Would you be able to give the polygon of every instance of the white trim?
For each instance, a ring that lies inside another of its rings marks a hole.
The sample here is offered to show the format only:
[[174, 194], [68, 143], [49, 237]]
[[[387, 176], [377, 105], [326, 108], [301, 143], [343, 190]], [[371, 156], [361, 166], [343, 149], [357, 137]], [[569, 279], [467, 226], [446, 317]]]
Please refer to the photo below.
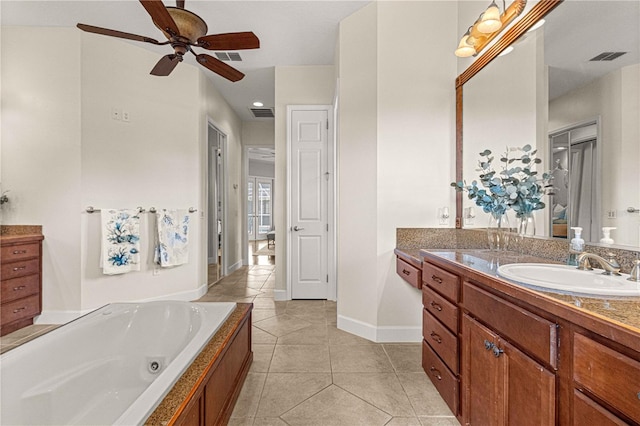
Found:
[[339, 329], [377, 343], [416, 343], [422, 341], [422, 328], [419, 326], [376, 326], [338, 314], [337, 321], [337, 326]]
[[[33, 319], [35, 324], [63, 324], [76, 319], [101, 307], [101, 305], [92, 309], [78, 310], [61, 310], [43, 311], [42, 314]], [[113, 301], [110, 303], [143, 303], [155, 301], [177, 300], [180, 301], [193, 301], [199, 299], [207, 293], [208, 289], [208, 284], [204, 284], [196, 289], [178, 292], [171, 294], [148, 298], [135, 300], [129, 300]]]
[[328, 157], [329, 177], [327, 196], [327, 219], [330, 229], [327, 242], [328, 252], [328, 261], [327, 265], [329, 278], [327, 300], [337, 301], [337, 288], [336, 284], [337, 278], [336, 218], [337, 212], [336, 199], [337, 180], [335, 174], [337, 170], [336, 163], [336, 133], [334, 123], [335, 110], [332, 105], [322, 104], [318, 105], [287, 105], [286, 132], [286, 207], [286, 242], [286, 260], [287, 264], [286, 283], [286, 299], [277, 300], [291, 300], [291, 248], [291, 204], [290, 200], [291, 188], [291, 119], [293, 110], [304, 111], [323, 110], [327, 111], [328, 127], [327, 153]]
[[274, 289], [273, 294], [274, 301], [282, 301], [291, 300], [289, 295], [290, 293], [286, 290], [278, 289]]
[[[208, 158], [210, 156], [209, 135], [209, 129], [212, 128], [219, 134], [218, 144], [221, 151], [222, 165], [222, 169], [219, 174], [222, 179], [222, 193], [217, 196], [222, 198], [223, 209], [222, 210], [222, 248], [221, 263], [220, 267], [222, 276], [226, 276], [230, 271], [226, 264], [228, 256], [229, 236], [227, 220], [228, 218], [228, 182], [225, 178], [228, 169], [227, 152], [228, 134], [220, 129], [222, 128], [210, 117], [207, 117], [206, 150]], [[206, 219], [207, 227], [207, 253], [208, 251], [208, 243], [210, 236], [210, 231], [208, 225], [208, 215], [213, 214], [209, 210], [209, 204], [208, 199], [209, 191], [210, 171], [208, 166], [209, 162], [207, 159], [207, 168], [205, 184], [205, 189], [207, 196], [207, 202], [205, 203], [207, 208], [207, 215]], [[220, 218], [214, 216], [215, 220]]]
[[239, 261], [232, 265], [228, 268], [228, 272], [231, 273], [239, 269], [243, 266], [243, 261], [241, 258]]

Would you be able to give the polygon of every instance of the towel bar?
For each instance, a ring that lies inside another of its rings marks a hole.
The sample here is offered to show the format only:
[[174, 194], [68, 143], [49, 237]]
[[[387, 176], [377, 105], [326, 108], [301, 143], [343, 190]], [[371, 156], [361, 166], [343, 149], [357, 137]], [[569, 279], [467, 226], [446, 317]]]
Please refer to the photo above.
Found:
[[[145, 210], [145, 209], [141, 207], [137, 207], [138, 212], [141, 213], [147, 212], [150, 213], [156, 213], [157, 209], [154, 207], [150, 207], [149, 210]], [[101, 210], [102, 209], [97, 209], [92, 206], [89, 206], [85, 209], [87, 213], [91, 213], [100, 212]], [[197, 209], [193, 207], [189, 207], [188, 212], [190, 213], [194, 213], [198, 211]]]

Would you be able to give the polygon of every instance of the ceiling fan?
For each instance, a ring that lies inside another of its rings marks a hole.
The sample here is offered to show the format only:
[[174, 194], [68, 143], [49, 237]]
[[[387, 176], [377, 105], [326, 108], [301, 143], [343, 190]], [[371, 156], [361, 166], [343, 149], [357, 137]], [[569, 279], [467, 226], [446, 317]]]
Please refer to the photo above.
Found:
[[193, 53], [198, 63], [225, 78], [233, 82], [241, 80], [244, 76], [242, 72], [207, 54], [196, 54], [191, 47], [197, 47], [209, 50], [232, 50], [255, 49], [260, 47], [260, 42], [253, 32], [242, 32], [207, 35], [207, 25], [200, 17], [184, 8], [185, 0], [176, 0], [176, 7], [165, 7], [161, 0], [140, 0], [140, 2], [152, 19], [154, 23], [166, 36], [167, 41], [163, 42], [147, 37], [78, 23], [77, 27], [83, 31], [158, 45], [165, 45], [170, 44], [174, 50], [174, 54], [169, 54], [161, 58], [149, 74], [159, 76], [165, 76], [169, 75], [187, 52]]

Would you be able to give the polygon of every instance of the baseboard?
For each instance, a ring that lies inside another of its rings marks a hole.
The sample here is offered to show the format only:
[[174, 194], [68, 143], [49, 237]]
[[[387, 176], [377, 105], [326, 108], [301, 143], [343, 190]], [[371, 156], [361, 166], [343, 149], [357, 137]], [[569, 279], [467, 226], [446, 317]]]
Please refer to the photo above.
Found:
[[287, 296], [287, 291], [285, 290], [278, 289], [274, 289], [273, 294], [274, 300], [277, 301], [286, 301], [290, 299]]
[[338, 314], [337, 321], [337, 327], [342, 330], [374, 342], [379, 343], [413, 343], [422, 341], [422, 327], [398, 326], [374, 326], [370, 324], [344, 316]]
[[241, 260], [237, 262], [229, 267], [229, 273], [233, 272], [239, 269], [243, 266], [243, 261]]
[[[92, 309], [77, 310], [51, 311], [44, 311], [37, 317], [33, 319], [36, 324], [64, 324], [76, 319], [101, 307], [99, 306]], [[192, 301], [198, 299], [207, 293], [208, 289], [208, 284], [203, 284], [197, 289], [180, 292], [138, 300], [116, 301], [112, 303], [142, 303], [154, 301], [172, 300], [185, 301]]]

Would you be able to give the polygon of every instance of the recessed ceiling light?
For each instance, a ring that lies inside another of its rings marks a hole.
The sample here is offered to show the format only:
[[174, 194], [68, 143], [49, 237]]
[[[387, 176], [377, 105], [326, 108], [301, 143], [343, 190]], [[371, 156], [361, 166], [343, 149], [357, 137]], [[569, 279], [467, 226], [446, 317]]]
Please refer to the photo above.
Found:
[[255, 102], [253, 102], [253, 106], [258, 107], [262, 107], [265, 105], [261, 102], [257, 101]]
[[540, 19], [535, 25], [530, 28], [527, 32], [532, 32], [536, 30], [545, 24], [545, 20], [544, 19]]
[[510, 53], [514, 50], [514, 48], [513, 46], [509, 46], [501, 52], [498, 56], [504, 56]]

